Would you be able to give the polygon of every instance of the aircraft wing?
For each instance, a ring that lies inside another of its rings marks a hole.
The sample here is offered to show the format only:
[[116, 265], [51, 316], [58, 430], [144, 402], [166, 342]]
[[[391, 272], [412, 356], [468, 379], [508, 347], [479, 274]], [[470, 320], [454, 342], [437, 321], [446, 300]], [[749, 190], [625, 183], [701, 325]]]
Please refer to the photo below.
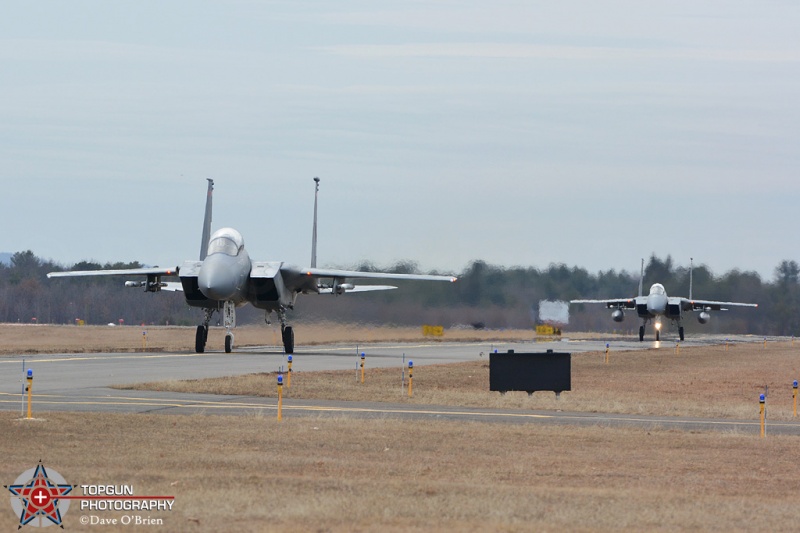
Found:
[[47, 278], [70, 277], [113, 276], [147, 276], [146, 281], [125, 281], [125, 287], [144, 287], [146, 291], [153, 292], [162, 290], [167, 291], [183, 291], [183, 287], [181, 283], [177, 282], [165, 282], [160, 280], [161, 276], [178, 276], [178, 268], [169, 269], [158, 267], [150, 268], [119, 269], [99, 270], [75, 271], [51, 272], [47, 274]]
[[305, 275], [316, 278], [337, 278], [360, 279], [386, 279], [409, 280], [445, 281], [454, 282], [458, 279], [452, 276], [430, 275], [406, 274], [372, 272], [354, 271], [331, 269], [308, 268], [302, 271]]
[[[397, 289], [397, 286], [383, 285], [359, 285], [347, 290], [345, 292], [364, 292], [384, 290], [390, 290]], [[333, 294], [333, 287], [321, 287], [319, 290], [319, 294]]]
[[570, 300], [569, 304], [603, 304], [610, 309], [636, 309], [636, 298], [625, 298], [623, 299], [588, 299]]
[[[351, 292], [362, 292], [393, 289], [397, 287], [386, 285], [356, 285], [345, 280], [355, 279], [409, 280], [428, 281], [443, 281], [454, 282], [457, 278], [452, 276], [404, 274], [356, 271], [333, 269], [309, 268], [302, 269], [292, 265], [280, 264], [279, 269], [287, 288], [293, 291], [310, 292], [325, 294]], [[322, 280], [331, 280], [328, 283]]]
[[690, 300], [685, 298], [681, 298], [681, 307], [683, 311], [702, 311], [707, 310], [722, 311], [727, 310], [725, 306], [748, 307], [758, 307], [758, 304], [733, 302], [725, 302], [701, 300]]
[[130, 275], [145, 275], [166, 276], [178, 274], [178, 268], [167, 269], [159, 267], [153, 267], [151, 268], [123, 269], [113, 270], [99, 270], [75, 271], [51, 272], [47, 274], [47, 278], [68, 277], [97, 276]]

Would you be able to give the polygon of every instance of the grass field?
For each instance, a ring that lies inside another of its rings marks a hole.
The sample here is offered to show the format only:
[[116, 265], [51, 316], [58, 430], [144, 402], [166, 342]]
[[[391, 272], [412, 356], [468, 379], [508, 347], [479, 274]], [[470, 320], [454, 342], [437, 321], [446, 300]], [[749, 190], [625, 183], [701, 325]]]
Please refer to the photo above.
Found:
[[[786, 420], [792, 417], [792, 380], [800, 378], [800, 343], [776, 342], [763, 347], [760, 343], [681, 348], [678, 354], [672, 345], [656, 350], [611, 352], [608, 365], [602, 352], [572, 354], [572, 391], [563, 393], [558, 399], [551, 392], [538, 392], [530, 397], [525, 392], [489, 393], [489, 357], [473, 362], [418, 366], [414, 372], [414, 394], [411, 400], [402, 386], [401, 368], [369, 368], [369, 357], [366, 362], [365, 384], [357, 383], [355, 371], [293, 372], [292, 387], [283, 389], [285, 398], [394, 402], [497, 408], [535, 409], [717, 418], [753, 419], [759, 412], [758, 396], [769, 387], [769, 418]], [[276, 373], [259, 373], [233, 377], [137, 384], [134, 389], [276, 397]]]
[[[0, 476], [6, 485], [40, 460], [74, 484], [130, 484], [138, 494], [174, 495], [175, 503], [172, 513], [132, 513], [164, 519], [160, 531], [724, 531], [796, 531], [800, 493], [800, 442], [798, 438], [741, 433], [569, 427], [462, 422], [284, 416], [280, 423], [270, 411], [246, 417], [204, 416], [41, 413], [36, 421], [18, 420], [18, 413], [0, 412]], [[791, 418], [791, 380], [800, 377], [800, 344], [776, 343], [763, 348], [759, 344], [683, 349], [678, 356], [672, 347], [640, 352], [613, 352], [608, 365], [601, 354], [573, 355], [573, 390], [557, 401], [551, 393], [488, 394], [487, 361], [416, 368], [413, 399], [403, 398], [397, 371], [368, 369], [366, 384], [356, 386], [353, 372], [296, 372], [286, 398], [311, 397], [508, 407], [732, 417], [758, 420], [757, 394], [770, 385], [770, 417]], [[236, 381], [245, 394], [274, 390], [274, 375], [254, 375]], [[168, 385], [230, 393], [231, 379]], [[115, 529], [80, 526], [83, 515], [75, 502], [64, 521], [66, 531]], [[0, 530], [16, 529], [18, 522], [7, 503], [5, 512], [0, 506]], [[120, 512], [94, 512], [99, 517], [120, 518]]]
[[[146, 346], [148, 351], [194, 351], [195, 329], [190, 327], [154, 326], [106, 326], [0, 325], [0, 354], [110, 352], [126, 352], [139, 350]], [[437, 338], [424, 337], [421, 328], [408, 328], [357, 326], [327, 323], [298, 324], [295, 328], [297, 346], [309, 346], [332, 343], [411, 342], [423, 340], [436, 342]], [[490, 330], [454, 329], [446, 331], [445, 336], [437, 340], [454, 341], [517, 341], [530, 340], [535, 336], [531, 330]], [[244, 326], [235, 329], [235, 343], [236, 347], [257, 346], [280, 346], [280, 325], [274, 325]], [[209, 331], [208, 346], [219, 350], [224, 344], [225, 328], [213, 327]], [[581, 338], [593, 336], [582, 333]]]

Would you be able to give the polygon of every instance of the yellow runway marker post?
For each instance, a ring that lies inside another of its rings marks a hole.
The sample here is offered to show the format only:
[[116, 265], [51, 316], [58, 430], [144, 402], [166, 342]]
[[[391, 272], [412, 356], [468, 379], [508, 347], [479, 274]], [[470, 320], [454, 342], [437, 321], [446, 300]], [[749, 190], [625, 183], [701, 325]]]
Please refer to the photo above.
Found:
[[609, 343], [606, 344], [605, 357], [605, 363], [608, 364], [609, 360]]
[[293, 358], [292, 355], [288, 355], [287, 360], [288, 367], [287, 378], [287, 388], [290, 388], [291, 385], [292, 367]]
[[761, 394], [759, 398], [760, 408], [760, 435], [762, 438], [766, 436], [766, 398], [764, 394]]
[[793, 417], [797, 417], [797, 401], [798, 385], [798, 381], [794, 379], [793, 384]]

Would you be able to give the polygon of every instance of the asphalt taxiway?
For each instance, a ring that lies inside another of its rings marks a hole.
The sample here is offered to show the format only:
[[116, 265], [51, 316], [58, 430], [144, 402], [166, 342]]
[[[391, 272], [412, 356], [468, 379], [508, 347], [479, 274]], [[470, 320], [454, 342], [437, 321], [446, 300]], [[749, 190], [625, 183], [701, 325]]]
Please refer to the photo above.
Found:
[[[286, 355], [276, 348], [263, 346], [239, 349], [230, 354], [222, 352], [197, 353], [115, 353], [22, 355], [0, 357], [0, 409], [10, 411], [24, 409], [24, 375], [28, 368], [34, 372], [34, 409], [37, 413], [51, 411], [188, 414], [192, 413], [241, 415], [274, 412], [277, 408], [276, 398], [122, 390], [110, 386], [152, 381], [194, 379], [286, 370]], [[285, 399], [283, 405], [286, 416], [396, 417], [421, 419], [488, 421], [515, 423], [581, 424], [634, 427], [759, 432], [759, 420], [723, 420], [548, 411], [465, 408], [421, 405]], [[536, 352], [549, 350], [574, 353], [606, 350], [606, 342], [601, 340], [573, 341], [567, 339], [557, 342], [535, 343], [455, 343], [439, 342], [412, 344], [329, 345], [297, 348], [293, 358], [293, 372], [324, 370], [358, 369], [361, 351], [365, 353], [369, 367], [404, 367], [412, 358], [415, 367], [423, 365], [487, 359], [490, 352], [497, 351]], [[661, 343], [616, 340], [609, 342], [609, 349], [615, 351], [672, 346], [667, 340]], [[800, 435], [800, 423], [770, 423], [771, 433]], [[705, 336], [684, 342], [683, 346], [725, 343], [725, 338]], [[763, 337], [729, 337], [730, 342], [761, 342]]]

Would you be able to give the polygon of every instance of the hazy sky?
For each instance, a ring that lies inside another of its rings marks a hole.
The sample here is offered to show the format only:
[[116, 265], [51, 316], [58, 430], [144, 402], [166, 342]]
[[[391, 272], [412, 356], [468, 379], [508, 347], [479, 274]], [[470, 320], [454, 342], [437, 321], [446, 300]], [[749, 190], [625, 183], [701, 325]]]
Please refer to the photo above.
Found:
[[501, 265], [547, 267], [549, 263], [637, 272], [641, 257], [670, 255], [681, 266], [691, 257], [720, 274], [732, 269], [755, 270], [769, 280], [778, 262], [800, 256], [800, 4], [794, 1], [427, 1], [335, 2], [74, 1], [5, 1], [0, 9], [0, 251], [27, 251], [68, 265], [81, 260], [133, 261], [169, 267], [198, 256], [207, 176], [216, 180], [214, 229], [229, 225], [241, 230], [252, 258], [309, 264], [314, 175], [321, 177], [319, 265], [349, 266], [366, 259], [384, 267], [398, 260], [416, 260], [422, 268], [459, 273], [474, 258]]

